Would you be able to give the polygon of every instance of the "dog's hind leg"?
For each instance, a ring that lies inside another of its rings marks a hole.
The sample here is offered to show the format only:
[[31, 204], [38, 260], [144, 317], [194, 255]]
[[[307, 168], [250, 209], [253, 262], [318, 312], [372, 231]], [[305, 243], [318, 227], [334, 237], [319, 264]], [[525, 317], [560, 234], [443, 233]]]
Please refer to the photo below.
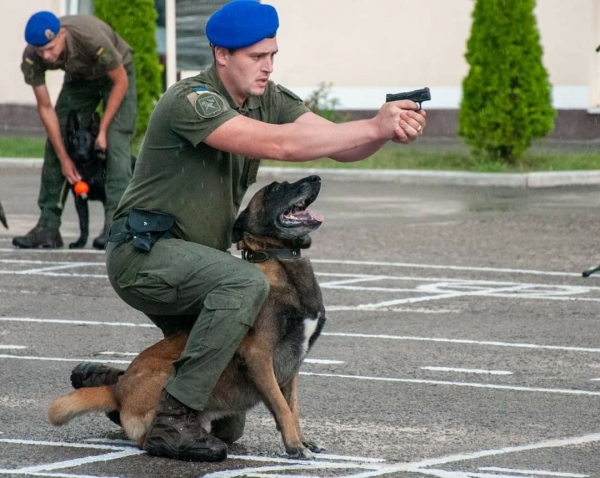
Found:
[[301, 440], [304, 446], [314, 453], [320, 453], [325, 451], [325, 449], [314, 441], [305, 437], [301, 428], [299, 418], [300, 416], [298, 400], [298, 387], [299, 373], [297, 372], [287, 384], [281, 388], [281, 390], [287, 402], [293, 417], [295, 424], [299, 431]]
[[89, 235], [89, 211], [88, 207], [87, 200], [80, 197], [74, 194], [74, 199], [75, 205], [79, 220], [80, 230], [80, 236], [78, 240], [74, 242], [69, 244], [69, 249], [76, 249], [83, 248], [87, 242]]
[[142, 415], [129, 413], [125, 410], [122, 410], [120, 416], [122, 425], [125, 432], [129, 439], [135, 442], [140, 449], [142, 448], [148, 430], [155, 416], [155, 409], [153, 409]]
[[273, 368], [272, 355], [268, 346], [255, 342], [248, 346], [242, 346], [238, 351], [243, 358], [247, 367], [248, 375], [258, 390], [265, 404], [275, 418], [278, 428], [281, 432], [286, 451], [291, 458], [308, 459], [314, 459], [314, 455], [302, 442], [302, 435], [298, 424], [277, 382]]

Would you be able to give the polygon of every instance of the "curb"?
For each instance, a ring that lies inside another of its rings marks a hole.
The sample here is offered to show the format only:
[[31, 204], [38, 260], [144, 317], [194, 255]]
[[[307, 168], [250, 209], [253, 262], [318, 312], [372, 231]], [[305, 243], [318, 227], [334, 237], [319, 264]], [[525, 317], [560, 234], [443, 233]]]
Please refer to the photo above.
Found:
[[[487, 186], [525, 188], [539, 188], [565, 186], [581, 186], [600, 185], [600, 170], [571, 171], [559, 172], [503, 173], [479, 173], [442, 171], [371, 169], [311, 168], [276, 167], [261, 167], [259, 171], [259, 178], [276, 179], [292, 175], [304, 176], [312, 174], [317, 174], [325, 179], [333, 181], [354, 181], [352, 180], [383, 182], [392, 182], [400, 184], [428, 185]], [[44, 160], [36, 158], [0, 158], [0, 168], [41, 168]]]

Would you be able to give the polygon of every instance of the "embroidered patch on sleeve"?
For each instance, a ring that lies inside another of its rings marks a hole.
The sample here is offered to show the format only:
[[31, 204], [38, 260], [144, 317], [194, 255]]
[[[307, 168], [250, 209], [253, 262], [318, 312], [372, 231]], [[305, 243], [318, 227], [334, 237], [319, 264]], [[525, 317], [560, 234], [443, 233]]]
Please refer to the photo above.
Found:
[[96, 55], [99, 63], [104, 66], [111, 64], [113, 61], [113, 55], [103, 47], [98, 47], [96, 51]]
[[193, 93], [188, 94], [187, 97], [190, 102], [194, 107], [197, 114], [201, 117], [207, 119], [216, 117], [224, 111], [224, 103], [222, 98], [218, 95], [209, 91], [205, 88], [196, 88]]

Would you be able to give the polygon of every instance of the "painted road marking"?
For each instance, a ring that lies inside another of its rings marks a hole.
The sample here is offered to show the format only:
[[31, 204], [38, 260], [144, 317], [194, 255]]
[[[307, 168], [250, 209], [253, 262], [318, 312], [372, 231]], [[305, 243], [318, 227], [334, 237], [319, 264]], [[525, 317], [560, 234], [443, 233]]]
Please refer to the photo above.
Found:
[[559, 477], [574, 478], [586, 478], [589, 476], [587, 475], [568, 473], [555, 472], [541, 471], [531, 470], [517, 469], [513, 469], [493, 467], [480, 467], [479, 470], [486, 471], [508, 472], [513, 473], [530, 475], [543, 476]]
[[[581, 445], [600, 441], [600, 433], [585, 436], [548, 440], [532, 444], [456, 454], [406, 463], [388, 463], [383, 460], [374, 458], [331, 455], [317, 455], [316, 461], [311, 461], [243, 455], [233, 455], [229, 458], [268, 463], [271, 465], [241, 469], [218, 471], [205, 476], [215, 478], [231, 478], [243, 476], [293, 476], [305, 478], [314, 478], [314, 474], [283, 475], [271, 472], [301, 471], [306, 470], [313, 471], [327, 469], [357, 469], [358, 473], [343, 475], [349, 478], [362, 478], [388, 475], [401, 472], [417, 473], [441, 478], [500, 477], [504, 475], [446, 471], [430, 467], [514, 453]], [[130, 443], [123, 446], [26, 440], [0, 439], [0, 443], [31, 445], [54, 447], [105, 450], [109, 453], [15, 469], [1, 469], [0, 474], [23, 474], [43, 476], [87, 477], [90, 475], [68, 475], [46, 472], [99, 462], [105, 462], [146, 453], [136, 448]], [[587, 478], [582, 474], [536, 470], [514, 470], [503, 468], [486, 467], [479, 470], [519, 473], [526, 472], [530, 475], [554, 476], [568, 478]], [[512, 478], [516, 475], [505, 475]], [[98, 441], [109, 442], [102, 439]]]
[[[575, 395], [582, 396], [600, 396], [600, 392], [584, 390], [528, 387], [492, 384], [457, 382], [420, 379], [406, 379], [390, 377], [379, 377], [355, 375], [305, 372], [300, 372], [300, 375], [319, 377], [348, 379], [368, 381], [402, 383], [408, 383], [428, 385], [442, 385], [464, 387], [481, 388], [542, 393]], [[56, 362], [84, 362], [92, 360], [101, 363], [129, 364], [132, 361], [124, 360], [87, 358], [89, 359], [75, 358], [43, 357], [27, 356], [20, 356], [4, 354], [0, 354], [0, 359], [7, 359]]]
[[443, 367], [427, 366], [425, 367], [421, 367], [422, 370], [437, 371], [450, 372], [469, 373], [478, 374], [501, 375], [511, 375], [514, 373], [509, 371], [488, 370], [476, 369], [457, 368]]
[[28, 348], [26, 346], [12, 345], [0, 345], [0, 350], [15, 350]]
[[92, 478], [92, 475], [80, 475], [49, 473], [43, 473], [62, 469], [75, 467], [99, 462], [103, 462], [144, 454], [145, 452], [136, 448], [129, 447], [125, 448], [116, 446], [106, 445], [97, 445], [76, 443], [54, 442], [27, 440], [9, 439], [0, 439], [0, 443], [70, 448], [89, 449], [110, 451], [106, 453], [39, 465], [14, 469], [0, 469], [0, 475], [25, 475], [82, 478]]
[[[481, 267], [443, 265], [428, 264], [388, 262], [366, 261], [357, 261], [322, 259], [311, 258], [311, 262], [315, 263], [324, 264], [350, 265], [357, 266], [374, 266], [388, 268], [417, 268], [439, 270], [468, 271], [480, 272], [518, 274], [548, 276], [575, 277], [581, 278], [581, 273], [554, 271], [547, 271], [520, 269]], [[30, 249], [0, 248], [1, 253], [25, 254], [27, 255], [38, 254], [42, 255], [59, 254], [69, 254], [71, 255], [82, 254], [104, 255], [105, 251], [100, 251], [84, 249], [76, 251], [61, 249], [46, 250], [40, 249]], [[596, 276], [592, 276], [586, 280], [599, 278]]]
[[463, 387], [482, 388], [501, 390], [521, 391], [528, 392], [548, 393], [590, 396], [600, 396], [600, 392], [584, 390], [528, 387], [505, 385], [459, 382], [454, 382], [437, 380], [415, 379], [406, 379], [390, 377], [380, 377], [340, 374], [336, 374], [309, 372], [300, 372], [301, 375], [320, 377], [348, 379], [385, 382], [422, 384], [427, 385], [443, 385]]
[[[410, 472], [442, 478], [468, 478], [478, 476], [501, 478], [498, 474], [484, 475], [471, 472], [455, 472], [428, 468], [433, 466], [437, 466], [489, 457], [521, 452], [552, 448], [559, 448], [595, 442], [600, 441], [600, 434], [592, 434], [584, 436], [569, 438], [548, 440], [528, 445], [508, 447], [492, 450], [485, 450], [477, 452], [461, 453], [438, 458], [426, 459], [415, 462], [391, 464], [387, 463], [375, 464], [356, 464], [346, 463], [345, 468], [350, 469], [354, 468], [367, 471], [342, 476], [349, 478], [363, 478], [396, 474], [400, 472]], [[273, 475], [268, 472], [279, 472], [307, 470], [330, 469], [332, 464], [328, 464], [318, 461], [296, 466], [290, 465], [280, 465], [221, 471], [205, 475], [205, 478], [232, 478], [244, 476], [283, 476], [275, 474]], [[303, 478], [313, 478], [315, 475], [294, 475]]]
[[[525, 343], [516, 343], [493, 341], [479, 341], [467, 339], [453, 339], [430, 337], [404, 336], [400, 336], [381, 334], [367, 334], [336, 332], [322, 332], [322, 336], [394, 340], [443, 343], [454, 344], [476, 345], [533, 349], [544, 350], [552, 350], [573, 352], [600, 353], [600, 348], [595, 348], [564, 346], [544, 345]], [[53, 324], [76, 325], [110, 326], [121, 327], [142, 327], [156, 329], [154, 324], [143, 323], [139, 324], [127, 322], [80, 321], [82, 320], [58, 319], [24, 318], [12, 317], [0, 317], [0, 322], [23, 322]]]

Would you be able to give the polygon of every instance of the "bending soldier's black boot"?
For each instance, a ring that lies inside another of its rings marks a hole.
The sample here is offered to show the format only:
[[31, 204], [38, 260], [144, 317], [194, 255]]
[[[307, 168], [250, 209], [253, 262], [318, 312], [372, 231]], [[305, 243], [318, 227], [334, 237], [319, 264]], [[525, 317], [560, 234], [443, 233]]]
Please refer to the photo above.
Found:
[[18, 236], [13, 238], [12, 243], [16, 247], [28, 249], [39, 248], [58, 248], [63, 247], [63, 241], [58, 228], [52, 228], [48, 227], [36, 226], [24, 236]]
[[217, 438], [209, 434], [201, 427], [197, 411], [189, 408], [163, 390], [160, 399], [156, 415], [145, 438], [143, 449], [151, 455], [187, 461], [223, 461], [227, 456], [227, 445]]
[[106, 227], [105, 227], [99, 235], [99, 236], [94, 239], [92, 244], [93, 248], [97, 249], [102, 250], [106, 249], [106, 247], [108, 240], [108, 231]]
[[[70, 379], [73, 388], [78, 389], [84, 387], [91, 387], [106, 386], [115, 384], [124, 371], [119, 369], [96, 363], [84, 362], [74, 367], [71, 373]], [[116, 425], [121, 426], [120, 415], [118, 411], [114, 410], [106, 413], [106, 416]]]

